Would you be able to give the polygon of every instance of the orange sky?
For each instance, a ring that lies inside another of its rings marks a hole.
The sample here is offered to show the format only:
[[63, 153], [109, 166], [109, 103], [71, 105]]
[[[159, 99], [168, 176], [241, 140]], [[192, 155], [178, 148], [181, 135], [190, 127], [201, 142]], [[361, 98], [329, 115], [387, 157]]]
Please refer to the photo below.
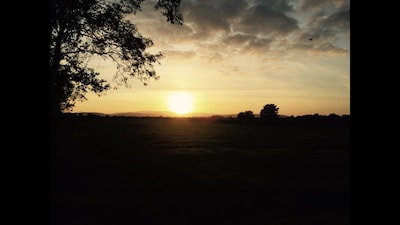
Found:
[[[176, 91], [185, 91], [193, 95], [193, 112], [213, 114], [236, 114], [240, 112], [250, 110], [257, 115], [265, 104], [276, 104], [281, 115], [329, 114], [334, 113], [339, 115], [350, 114], [350, 40], [349, 1], [343, 0], [328, 1], [322, 0], [317, 2], [309, 0], [295, 1], [285, 1], [207, 0], [201, 1], [187, 0], [182, 2], [181, 8], [184, 18], [183, 26], [168, 24], [163, 17], [145, 2], [142, 11], [129, 17], [143, 35], [152, 39], [155, 46], [148, 51], [155, 52], [162, 51], [166, 56], [155, 68], [160, 80], [151, 80], [146, 87], [137, 80], [131, 80], [131, 88], [122, 88], [109, 91], [100, 97], [89, 93], [87, 101], [77, 103], [73, 112], [90, 112], [111, 113], [145, 111], [170, 111], [167, 98]], [[115, 70], [112, 63], [94, 59], [91, 64], [110, 82]]]

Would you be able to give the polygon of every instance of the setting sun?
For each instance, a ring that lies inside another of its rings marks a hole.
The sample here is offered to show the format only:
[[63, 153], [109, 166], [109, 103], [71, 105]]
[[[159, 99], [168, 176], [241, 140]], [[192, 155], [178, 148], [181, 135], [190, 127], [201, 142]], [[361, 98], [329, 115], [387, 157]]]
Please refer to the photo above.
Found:
[[192, 111], [194, 107], [193, 104], [193, 98], [189, 93], [185, 92], [173, 92], [168, 98], [168, 106], [169, 110], [178, 114], [181, 115], [188, 113]]

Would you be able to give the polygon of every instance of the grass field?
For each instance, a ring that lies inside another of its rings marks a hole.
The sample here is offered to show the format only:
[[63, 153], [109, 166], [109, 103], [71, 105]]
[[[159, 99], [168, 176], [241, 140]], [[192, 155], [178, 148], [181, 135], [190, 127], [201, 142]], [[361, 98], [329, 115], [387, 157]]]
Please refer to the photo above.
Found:
[[262, 224], [297, 225], [308, 224], [317, 225], [350, 224], [350, 127], [316, 126], [276, 126], [261, 124], [231, 123], [216, 122], [209, 119], [171, 118], [156, 118], [72, 117], [64, 119], [60, 126], [62, 132], [54, 137], [54, 146], [51, 152], [51, 206], [50, 225], [61, 225], [105, 224], [192, 225], [224, 224], [235, 225]]

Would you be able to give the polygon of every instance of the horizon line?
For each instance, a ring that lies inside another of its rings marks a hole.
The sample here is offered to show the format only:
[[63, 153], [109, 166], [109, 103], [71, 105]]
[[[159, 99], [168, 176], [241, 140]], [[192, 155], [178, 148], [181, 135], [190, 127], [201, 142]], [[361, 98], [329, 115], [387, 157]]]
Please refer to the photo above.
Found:
[[[205, 117], [220, 116], [227, 117], [232, 116], [237, 117], [237, 115], [241, 112], [237, 113], [212, 113], [196, 112], [192, 113], [178, 114], [173, 112], [165, 111], [147, 111], [143, 110], [141, 111], [116, 112], [112, 113], [94, 112], [66, 112], [63, 114], [91, 114], [109, 116], [117, 116], [140, 117]], [[342, 116], [349, 116], [352, 114], [342, 114], [332, 113], [326, 114], [312, 113], [308, 113], [310, 114], [289, 115], [279, 114], [277, 115], [281, 117], [304, 116], [312, 115], [325, 116], [333, 115]], [[260, 117], [260, 113], [253, 113], [255, 117]], [[136, 114], [138, 115], [133, 115]]]

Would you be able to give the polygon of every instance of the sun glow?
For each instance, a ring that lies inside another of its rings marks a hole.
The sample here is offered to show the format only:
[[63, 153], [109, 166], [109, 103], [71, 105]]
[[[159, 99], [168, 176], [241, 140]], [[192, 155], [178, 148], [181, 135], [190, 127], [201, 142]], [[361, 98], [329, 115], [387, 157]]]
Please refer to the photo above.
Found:
[[191, 112], [192, 112], [193, 108], [194, 108], [193, 103], [193, 99], [192, 95], [186, 92], [173, 92], [168, 98], [168, 106], [169, 110], [178, 114], [181, 115]]

